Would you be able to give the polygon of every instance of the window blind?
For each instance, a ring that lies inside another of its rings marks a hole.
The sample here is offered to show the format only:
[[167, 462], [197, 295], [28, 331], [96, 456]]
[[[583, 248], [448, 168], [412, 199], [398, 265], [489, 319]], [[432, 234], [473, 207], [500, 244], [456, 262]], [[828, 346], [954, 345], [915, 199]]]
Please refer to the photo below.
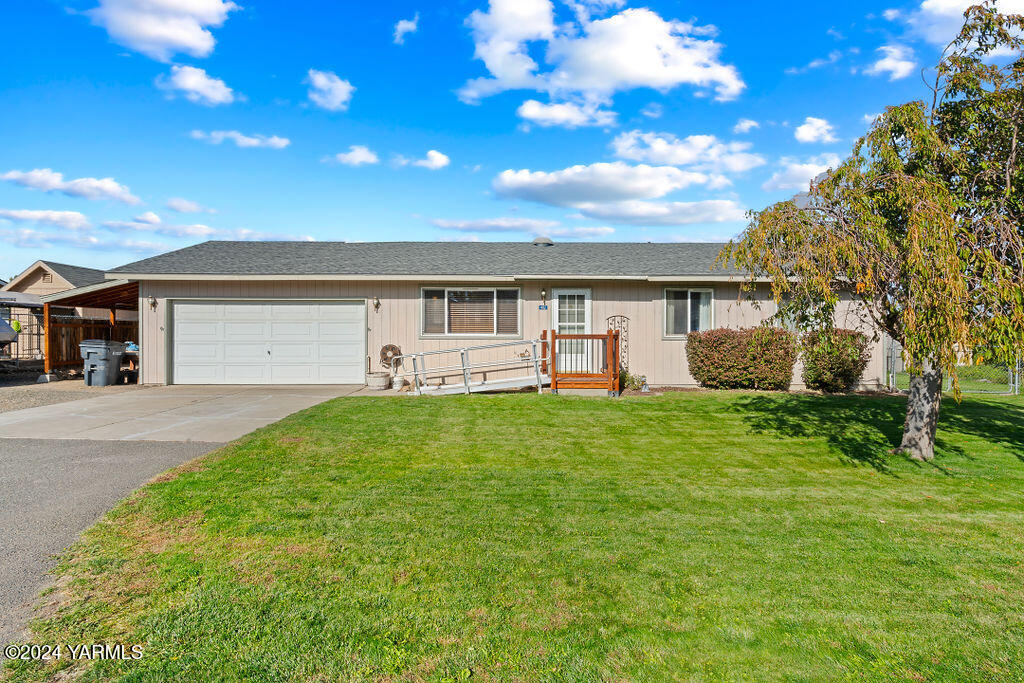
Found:
[[519, 331], [518, 318], [519, 308], [518, 295], [519, 293], [517, 289], [499, 289], [497, 292], [497, 334], [517, 334]]
[[470, 289], [424, 288], [422, 292], [422, 333], [433, 335], [514, 335], [520, 332], [519, 288], [491, 289]]
[[494, 291], [455, 290], [448, 290], [448, 332], [452, 334], [494, 334]]

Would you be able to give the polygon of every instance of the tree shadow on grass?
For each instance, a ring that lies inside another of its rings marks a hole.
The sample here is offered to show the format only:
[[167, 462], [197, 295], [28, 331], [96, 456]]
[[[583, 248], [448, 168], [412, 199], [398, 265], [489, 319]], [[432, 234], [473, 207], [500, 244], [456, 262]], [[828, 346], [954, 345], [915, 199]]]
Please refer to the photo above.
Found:
[[[744, 396], [736, 402], [734, 410], [741, 414], [754, 434], [772, 434], [792, 438], [822, 438], [849, 463], [869, 465], [879, 471], [891, 474], [892, 451], [900, 444], [907, 398], [892, 396], [825, 396], [789, 394]], [[961, 405], [949, 400], [943, 402], [936, 444], [937, 457], [956, 455], [969, 458], [969, 454], [960, 442], [964, 434], [984, 439], [1011, 452], [1024, 462], [1024, 406], [1009, 403], [965, 398]]]

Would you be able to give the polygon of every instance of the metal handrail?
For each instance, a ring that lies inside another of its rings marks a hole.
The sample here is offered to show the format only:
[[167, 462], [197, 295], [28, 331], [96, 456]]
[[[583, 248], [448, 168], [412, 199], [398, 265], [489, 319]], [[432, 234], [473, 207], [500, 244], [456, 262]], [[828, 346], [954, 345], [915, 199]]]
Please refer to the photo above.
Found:
[[[538, 394], [542, 392], [543, 376], [541, 372], [542, 359], [538, 349], [542, 343], [541, 340], [513, 340], [511, 341], [457, 348], [405, 354], [395, 357], [392, 361], [392, 368], [402, 365], [405, 359], [411, 360], [412, 372], [395, 370], [395, 376], [412, 375], [414, 389], [417, 396], [422, 393], [421, 381], [425, 386], [427, 376], [447, 372], [462, 371], [465, 393], [471, 393], [471, 371], [483, 368], [511, 367], [519, 365], [533, 365]], [[469, 363], [469, 352], [516, 346], [530, 346], [530, 355], [526, 357], [520, 356], [503, 360]], [[460, 364], [427, 369], [424, 357], [459, 353], [461, 360]]]

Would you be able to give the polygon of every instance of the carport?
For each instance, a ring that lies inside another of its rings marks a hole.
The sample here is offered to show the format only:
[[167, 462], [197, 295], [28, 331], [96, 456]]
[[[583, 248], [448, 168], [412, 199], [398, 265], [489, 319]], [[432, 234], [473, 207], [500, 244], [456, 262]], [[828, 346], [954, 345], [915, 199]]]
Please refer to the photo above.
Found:
[[[82, 361], [78, 345], [85, 339], [100, 339], [110, 341], [138, 341], [139, 283], [125, 280], [111, 280], [40, 297], [43, 304], [44, 332], [44, 372], [48, 375], [56, 370], [80, 365]], [[81, 317], [80, 312], [84, 309], [103, 309], [108, 311], [108, 318], [102, 319]]]

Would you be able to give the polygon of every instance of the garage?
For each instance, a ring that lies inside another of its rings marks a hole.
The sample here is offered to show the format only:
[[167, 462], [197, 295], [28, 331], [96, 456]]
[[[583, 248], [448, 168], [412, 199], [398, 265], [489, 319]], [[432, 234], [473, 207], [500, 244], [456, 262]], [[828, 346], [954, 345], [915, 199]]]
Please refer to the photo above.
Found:
[[171, 303], [171, 382], [178, 384], [363, 384], [365, 380], [366, 352], [366, 317], [364, 301], [241, 301], [179, 300]]

